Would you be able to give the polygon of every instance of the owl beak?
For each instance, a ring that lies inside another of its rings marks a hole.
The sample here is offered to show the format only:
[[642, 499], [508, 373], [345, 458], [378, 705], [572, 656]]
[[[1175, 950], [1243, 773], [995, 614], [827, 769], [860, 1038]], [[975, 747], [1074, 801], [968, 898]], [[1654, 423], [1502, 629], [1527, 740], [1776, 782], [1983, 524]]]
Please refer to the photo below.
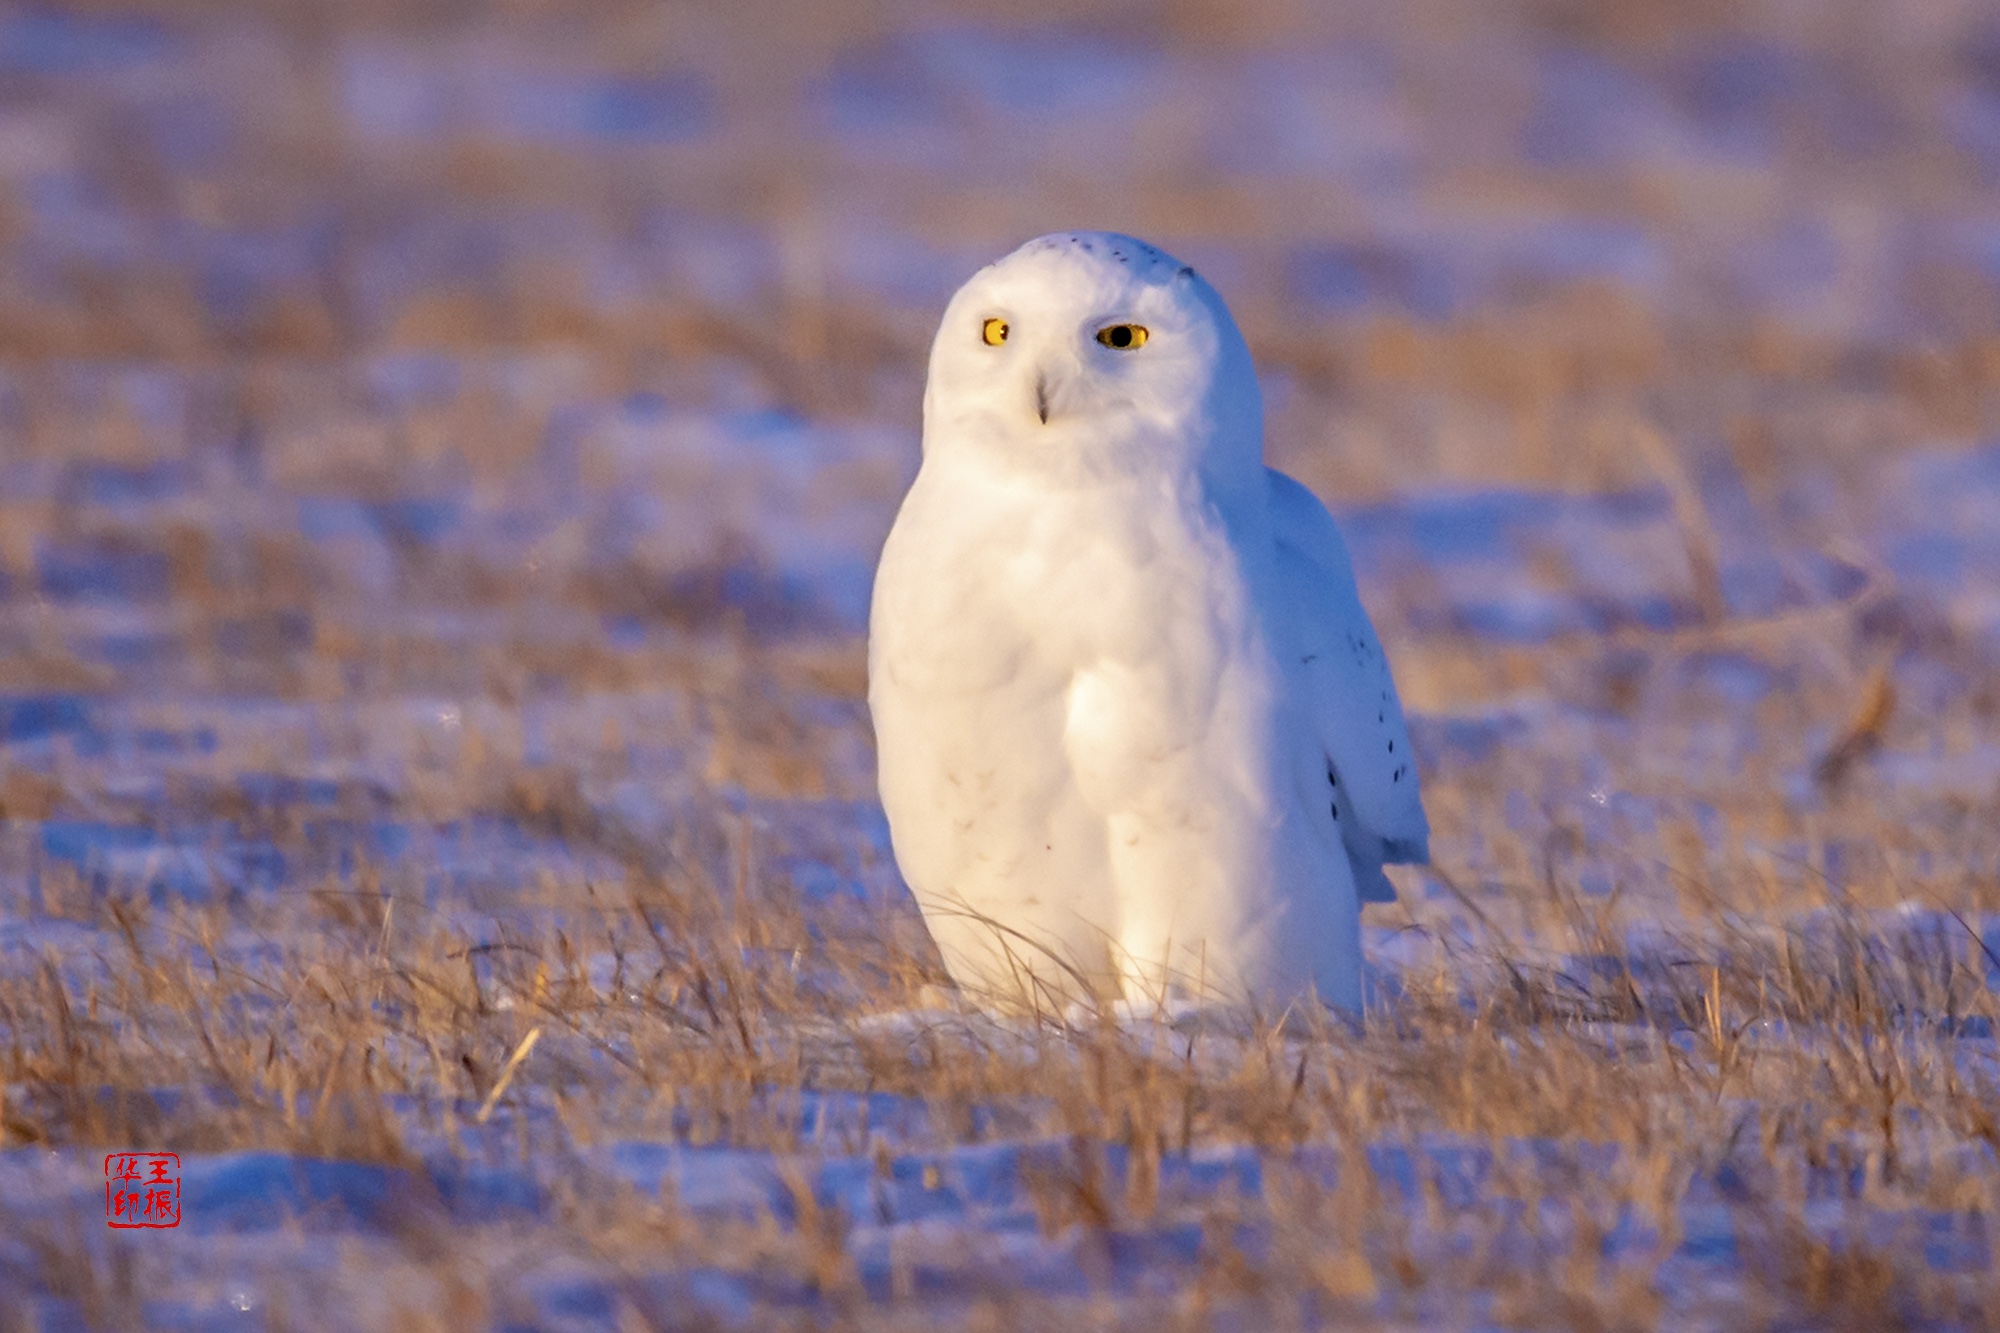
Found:
[[1074, 392], [1078, 367], [1059, 353], [1040, 359], [1035, 368], [1034, 388], [1034, 406], [1038, 420], [1046, 426], [1052, 416], [1075, 407]]

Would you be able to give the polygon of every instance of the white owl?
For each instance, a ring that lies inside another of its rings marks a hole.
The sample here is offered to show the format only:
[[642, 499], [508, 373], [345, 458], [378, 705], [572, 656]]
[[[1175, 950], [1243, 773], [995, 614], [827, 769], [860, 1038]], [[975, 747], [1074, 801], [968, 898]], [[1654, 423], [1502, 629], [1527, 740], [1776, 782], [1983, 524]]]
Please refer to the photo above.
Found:
[[1382, 864], [1427, 860], [1428, 831], [1404, 720], [1383, 649], [1360, 602], [1345, 546], [1329, 513], [1305, 487], [1262, 463], [1262, 405], [1247, 346], [1219, 295], [1192, 268], [1125, 235], [1080, 231], [1040, 237], [976, 274], [951, 299], [929, 357], [921, 468], [899, 511], [878, 566], [870, 620], [869, 699], [878, 742], [880, 788], [896, 858], [957, 986], [995, 1008], [1047, 1008], [1089, 999], [1127, 1004], [1292, 1003], [1309, 994], [1351, 1011], [1362, 1002], [1359, 903], [1394, 898]]

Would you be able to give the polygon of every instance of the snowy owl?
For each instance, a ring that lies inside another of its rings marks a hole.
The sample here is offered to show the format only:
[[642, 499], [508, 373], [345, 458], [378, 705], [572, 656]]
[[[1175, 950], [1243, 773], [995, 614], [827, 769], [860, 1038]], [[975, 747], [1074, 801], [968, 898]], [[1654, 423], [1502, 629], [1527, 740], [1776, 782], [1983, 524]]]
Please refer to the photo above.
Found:
[[1428, 830], [1404, 719], [1381, 644], [1360, 601], [1344, 544], [1329, 513], [1307, 488], [1262, 463], [1262, 405], [1248, 349], [1220, 295], [1192, 269], [1148, 244], [1116, 234], [1077, 231], [1037, 238], [973, 276], [950, 301], [930, 354], [920, 466], [881, 554], [869, 621], [869, 698], [893, 851], [956, 985], [992, 1006], [1045, 1008], [1090, 999], [1127, 1005], [1289, 1004], [1310, 994], [1351, 1011], [1362, 1003], [1359, 903], [1394, 898], [1382, 864], [1427, 860]]

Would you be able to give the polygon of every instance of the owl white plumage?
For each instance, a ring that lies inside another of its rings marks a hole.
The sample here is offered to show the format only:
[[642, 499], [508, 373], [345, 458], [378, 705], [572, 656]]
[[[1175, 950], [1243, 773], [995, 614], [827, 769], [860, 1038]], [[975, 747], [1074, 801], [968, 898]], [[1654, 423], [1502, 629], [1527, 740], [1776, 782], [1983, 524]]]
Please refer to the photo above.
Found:
[[1384, 652], [1359, 598], [1345, 547], [1330, 514], [1305, 487], [1263, 464], [1261, 400], [1247, 346], [1217, 292], [1188, 266], [1129, 236], [1081, 231], [1041, 237], [974, 275], [951, 300], [930, 354], [921, 465], [879, 561], [870, 620], [869, 699], [878, 741], [879, 782], [896, 858], [955, 983], [988, 1005], [1043, 1008], [1088, 997], [1133, 1005], [1254, 1001], [1286, 1005], [1310, 993], [1350, 1011], [1361, 1005], [1360, 902], [1393, 898], [1382, 864], [1427, 860], [1428, 831], [1404, 720]]

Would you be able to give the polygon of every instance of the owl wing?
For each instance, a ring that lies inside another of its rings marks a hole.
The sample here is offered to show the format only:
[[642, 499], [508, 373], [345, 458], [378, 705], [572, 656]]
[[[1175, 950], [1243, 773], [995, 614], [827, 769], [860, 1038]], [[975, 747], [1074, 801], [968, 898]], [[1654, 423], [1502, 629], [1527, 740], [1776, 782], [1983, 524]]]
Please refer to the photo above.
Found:
[[1428, 829], [1407, 728], [1386, 655], [1360, 600], [1346, 546], [1330, 514], [1314, 494], [1292, 478], [1270, 468], [1271, 505], [1281, 591], [1291, 632], [1285, 640], [1299, 659], [1293, 681], [1302, 682], [1315, 741], [1323, 751], [1327, 774], [1327, 801], [1349, 856], [1361, 901], [1394, 901], [1394, 891], [1381, 866], [1428, 862]]

